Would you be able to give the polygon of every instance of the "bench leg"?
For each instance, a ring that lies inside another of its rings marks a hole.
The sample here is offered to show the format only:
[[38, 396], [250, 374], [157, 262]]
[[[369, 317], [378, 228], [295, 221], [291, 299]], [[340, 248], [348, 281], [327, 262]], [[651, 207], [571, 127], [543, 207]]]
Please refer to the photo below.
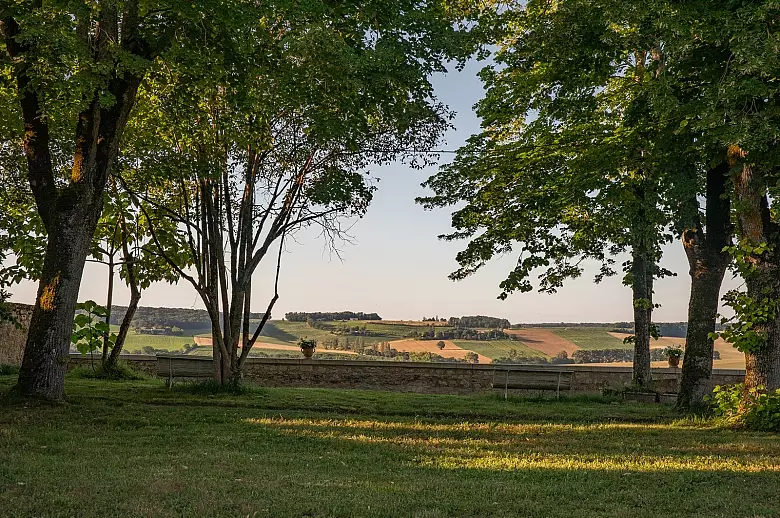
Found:
[[559, 371], [558, 376], [556, 391], [556, 399], [559, 399], [560, 397], [560, 393], [561, 375], [561, 371], [560, 373]]
[[508, 377], [509, 371], [508, 368], [505, 372], [505, 394], [504, 392], [505, 397], [505, 401], [508, 400]]

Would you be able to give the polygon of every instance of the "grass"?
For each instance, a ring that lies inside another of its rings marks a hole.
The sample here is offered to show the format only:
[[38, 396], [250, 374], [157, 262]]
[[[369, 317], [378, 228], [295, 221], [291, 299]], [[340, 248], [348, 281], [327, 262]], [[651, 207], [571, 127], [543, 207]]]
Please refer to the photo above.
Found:
[[552, 332], [563, 338], [568, 339], [582, 349], [592, 350], [609, 349], [630, 349], [634, 347], [630, 344], [623, 344], [622, 340], [608, 334], [611, 328], [593, 328], [589, 327], [573, 328], [564, 328], [547, 328]]
[[510, 349], [516, 350], [519, 356], [533, 358], [537, 357], [544, 358], [548, 358], [544, 353], [528, 346], [519, 341], [511, 340], [479, 341], [471, 340], [454, 340], [455, 344], [464, 349], [469, 349], [479, 354], [493, 359], [510, 356]]
[[[0, 406], [0, 508], [4, 517], [191, 516], [358, 516], [441, 517], [445, 516], [732, 517], [780, 516], [780, 442], [774, 435], [718, 429], [706, 421], [678, 422], [670, 409], [661, 406], [617, 403], [604, 398], [575, 398], [558, 401], [509, 399], [490, 396], [444, 396], [337, 390], [251, 388], [236, 397], [197, 387], [164, 388], [161, 381], [101, 381], [67, 379], [68, 403], [57, 406]], [[13, 377], [0, 377], [0, 394], [10, 387]]]

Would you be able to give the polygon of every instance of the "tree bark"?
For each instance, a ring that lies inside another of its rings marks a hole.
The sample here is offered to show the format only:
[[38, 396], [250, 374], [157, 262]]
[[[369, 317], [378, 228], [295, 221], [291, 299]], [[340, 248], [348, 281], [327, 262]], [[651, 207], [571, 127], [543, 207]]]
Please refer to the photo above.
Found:
[[697, 215], [694, 225], [682, 233], [682, 241], [690, 269], [691, 282], [685, 350], [677, 406], [683, 410], [695, 410], [704, 406], [704, 397], [709, 392], [713, 361], [714, 345], [711, 335], [715, 330], [722, 281], [730, 261], [729, 254], [722, 249], [729, 244], [731, 232], [729, 199], [725, 196], [729, 166], [725, 162], [708, 171], [706, 184], [706, 234], [698, 218], [698, 203], [693, 195], [691, 202]]
[[632, 265], [632, 289], [633, 295], [635, 336], [633, 366], [633, 384], [642, 387], [651, 387], [650, 345], [651, 334], [650, 329], [652, 318], [652, 288], [653, 284], [652, 261], [645, 253], [638, 251], [633, 254]]
[[[750, 260], [755, 270], [747, 275], [745, 281], [748, 296], [757, 301], [775, 302], [780, 301], [780, 226], [772, 221], [764, 178], [759, 168], [744, 162], [741, 172], [734, 178], [735, 198], [741, 203], [737, 212], [740, 238], [755, 246], [764, 243], [769, 244], [769, 250], [760, 255], [753, 255]], [[757, 349], [746, 352], [746, 365], [745, 388], [748, 392], [752, 389], [762, 388], [769, 390], [780, 388], [780, 311], [776, 311], [774, 320], [756, 327], [758, 331], [766, 333], [766, 341]], [[745, 154], [737, 149], [731, 153], [740, 159], [745, 159]]]
[[[114, 254], [109, 255], [108, 268], [108, 281], [106, 305], [106, 324], [110, 325], [113, 301], [114, 279]], [[101, 362], [104, 367], [107, 366], [107, 361], [109, 353], [109, 342], [110, 330], [104, 335], [103, 342], [103, 347], [102, 351]]]
[[[42, 398], [55, 401], [64, 399], [64, 381], [73, 327], [73, 319], [84, 266], [102, 203], [87, 210], [58, 211], [51, 221], [42, 275], [29, 328], [25, 351], [16, 389], [22, 395]], [[73, 220], [82, 222], [74, 225]]]

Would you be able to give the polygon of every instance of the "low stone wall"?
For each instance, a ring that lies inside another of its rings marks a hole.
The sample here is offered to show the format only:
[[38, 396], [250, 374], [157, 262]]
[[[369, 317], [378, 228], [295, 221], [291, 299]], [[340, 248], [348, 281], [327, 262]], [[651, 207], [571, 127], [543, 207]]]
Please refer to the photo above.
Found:
[[13, 323], [7, 322], [0, 322], [0, 364], [20, 366], [22, 362], [30, 320], [32, 315], [33, 306], [24, 304], [14, 303], [8, 303], [12, 309], [12, 313], [22, 328], [16, 327]]
[[[245, 377], [263, 386], [276, 387], [309, 387], [361, 389], [427, 393], [466, 394], [491, 392], [494, 379], [499, 386], [504, 372], [520, 367], [510, 365], [369, 361], [249, 358], [245, 367]], [[619, 388], [630, 383], [633, 369], [626, 367], [572, 365], [546, 367], [526, 366], [535, 369], [548, 369], [552, 371], [572, 371], [571, 392], [598, 393], [606, 387]], [[676, 393], [681, 369], [661, 368], [652, 370], [654, 388], [661, 392]], [[744, 371], [715, 369], [711, 385], [740, 383], [744, 378]], [[210, 358], [177, 356], [176, 359], [186, 359], [195, 362], [211, 362]], [[210, 372], [207, 367], [199, 370], [203, 372]], [[532, 391], [509, 391], [527, 393]]]

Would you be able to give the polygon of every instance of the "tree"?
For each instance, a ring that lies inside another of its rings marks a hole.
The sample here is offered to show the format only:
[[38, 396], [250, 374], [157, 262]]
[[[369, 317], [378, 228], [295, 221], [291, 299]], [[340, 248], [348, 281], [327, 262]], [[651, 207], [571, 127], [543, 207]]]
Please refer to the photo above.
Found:
[[[306, 227], [317, 226], [328, 241], [341, 238], [341, 218], [362, 216], [375, 190], [365, 173], [369, 167], [401, 158], [416, 159], [416, 151], [430, 151], [447, 125], [448, 112], [433, 98], [428, 76], [443, 69], [443, 61], [467, 55], [466, 35], [454, 26], [456, 13], [436, 2], [392, 4], [366, 2], [362, 7], [379, 9], [382, 15], [368, 21], [359, 6], [334, 7], [314, 13], [290, 13], [285, 17], [261, 17], [264, 8], [258, 7], [257, 27], [248, 27], [229, 54], [215, 43], [204, 40], [181, 54], [179, 62], [151, 80], [139, 94], [139, 110], [144, 114], [132, 133], [121, 166], [123, 185], [135, 195], [151, 223], [151, 235], [159, 253], [199, 294], [211, 319], [215, 376], [223, 384], [237, 384], [241, 378], [243, 365], [278, 299], [278, 282], [285, 240]], [[275, 265], [273, 291], [258, 327], [250, 334], [250, 309], [255, 269], [266, 262]], [[193, 265], [194, 273], [185, 272], [179, 257], [168, 245], [172, 240]], [[161, 232], [155, 222], [171, 218], [178, 226], [175, 232]], [[164, 92], [155, 85], [170, 84], [174, 87]]]
[[445, 342], [443, 341], [438, 341], [436, 345], [439, 350], [443, 350], [446, 346]]
[[120, 140], [135, 102], [136, 92], [149, 66], [183, 31], [174, 31], [184, 25], [187, 16], [192, 16], [200, 31], [213, 29], [220, 16], [198, 16], [201, 6], [176, 4], [148, 6], [135, 0], [111, 2], [43, 2], [39, 0], [9, 0], [0, 7], [0, 31], [3, 37], [2, 65], [5, 73], [13, 82], [14, 90], [2, 90], [11, 97], [16, 110], [3, 112], [4, 143], [14, 149], [23, 149], [26, 173], [47, 238], [40, 283], [17, 387], [19, 394], [57, 400], [64, 396], [63, 381], [76, 303], [84, 265], [102, 209], [105, 188], [111, 167], [117, 156]]
[[624, 264], [624, 282], [632, 287], [635, 332], [634, 383], [649, 385], [654, 278], [672, 273], [659, 267], [661, 244], [669, 240], [669, 214], [665, 204], [670, 183], [661, 164], [665, 151], [656, 145], [664, 128], [655, 124], [650, 93], [663, 68], [660, 44], [642, 31], [656, 13], [623, 2], [539, 1], [502, 8], [498, 14], [499, 47], [494, 63], [480, 72], [487, 92], [476, 108], [483, 121], [482, 130], [459, 149], [455, 159], [425, 183], [435, 194], [419, 200], [427, 209], [466, 203], [452, 214], [453, 233], [440, 237], [448, 240], [471, 239], [457, 258], [460, 268], [449, 276], [456, 281], [474, 273], [493, 257], [520, 249], [518, 264], [500, 285], [502, 299], [515, 291], [531, 291], [531, 273], [541, 267], [539, 291], [554, 292], [566, 279], [579, 276], [583, 259], [595, 259], [602, 264], [597, 280], [614, 273], [614, 254], [629, 252], [632, 259]]
[[[746, 355], [746, 393], [759, 386], [774, 388], [780, 386], [780, 321], [776, 301], [780, 299], [777, 246], [780, 242], [775, 215], [770, 207], [777, 183], [778, 94], [778, 7], [775, 2], [761, 1], [751, 3], [723, 2], [716, 5], [667, 3], [662, 31], [671, 66], [667, 66], [666, 83], [659, 91], [657, 107], [680, 131], [690, 133], [692, 147], [700, 154], [704, 172], [706, 197], [706, 236], [702, 231], [698, 213], [693, 213], [683, 239], [691, 266], [692, 284], [688, 332], [680, 396], [680, 406], [692, 408], [701, 404], [711, 369], [713, 322], [721, 279], [731, 256], [745, 281], [746, 291], [731, 291], [723, 299], [735, 309], [736, 316], [723, 335]], [[731, 245], [732, 221], [736, 222], [737, 243]], [[696, 206], [691, 194], [686, 205]]]
[[[158, 255], [151, 240], [149, 221], [127, 193], [121, 191], [117, 186], [117, 182], [113, 181], [106, 195], [105, 207], [94, 238], [91, 253], [92, 260], [106, 265], [108, 270], [105, 324], [110, 325], [113, 306], [113, 293], [115, 268], [119, 266], [119, 274], [130, 290], [131, 297], [122, 317], [118, 334], [114, 336], [108, 331], [104, 333], [101, 358], [103, 370], [108, 373], [114, 371], [142, 296], [142, 292], [155, 282], [166, 281], [173, 284], [179, 280], [178, 272]], [[176, 224], [170, 220], [159, 222], [168, 233], [173, 232]], [[185, 262], [181, 262], [180, 266], [185, 267], [189, 265]]]

